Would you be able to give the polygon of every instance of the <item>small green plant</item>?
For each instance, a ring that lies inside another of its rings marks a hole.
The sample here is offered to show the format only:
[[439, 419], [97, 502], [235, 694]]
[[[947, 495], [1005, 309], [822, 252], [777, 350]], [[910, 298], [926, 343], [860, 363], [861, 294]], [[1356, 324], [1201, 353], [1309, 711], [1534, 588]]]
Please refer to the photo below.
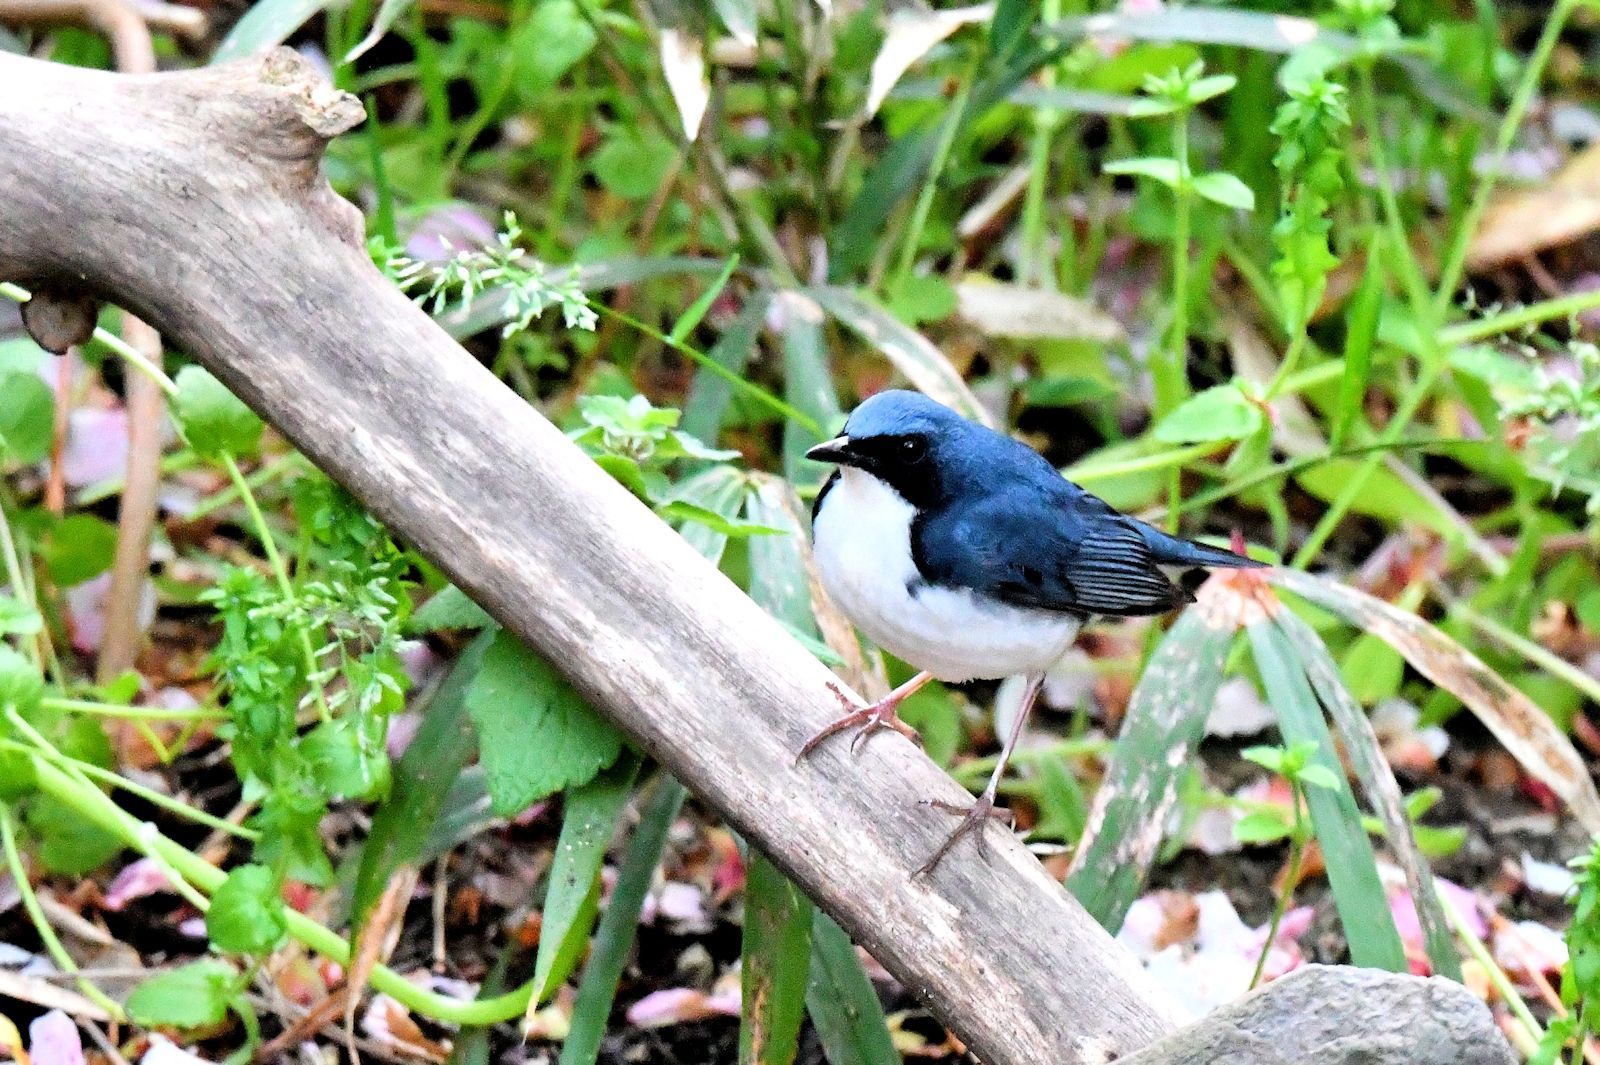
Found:
[[1590, 852], [1575, 859], [1571, 864], [1577, 873], [1573, 894], [1573, 914], [1566, 936], [1568, 959], [1562, 969], [1560, 995], [1564, 1013], [1550, 1022], [1529, 1065], [1580, 1065], [1585, 1059], [1585, 1042], [1588, 1036], [1600, 1029], [1600, 838], [1596, 838]]
[[1291, 787], [1290, 816], [1275, 808], [1258, 810], [1243, 817], [1235, 826], [1235, 836], [1241, 843], [1264, 843], [1286, 838], [1290, 849], [1283, 889], [1276, 899], [1267, 934], [1250, 983], [1252, 989], [1258, 985], [1281, 922], [1297, 884], [1307, 845], [1312, 837], [1312, 827], [1305, 813], [1308, 788], [1338, 791], [1344, 786], [1331, 769], [1315, 760], [1319, 745], [1314, 741], [1303, 741], [1289, 746], [1255, 746], [1241, 752], [1243, 757], [1284, 778]]
[[532, 258], [519, 244], [524, 232], [515, 215], [507, 211], [494, 241], [479, 248], [461, 248], [441, 263], [413, 259], [377, 238], [372, 238], [371, 251], [380, 268], [400, 287], [436, 316], [453, 306], [467, 312], [481, 296], [501, 299], [501, 312], [505, 320], [501, 335], [507, 338], [524, 331], [550, 307], [560, 307], [566, 327], [593, 330], [599, 319], [579, 285], [576, 267], [568, 269], [564, 276], [556, 276], [546, 265]]

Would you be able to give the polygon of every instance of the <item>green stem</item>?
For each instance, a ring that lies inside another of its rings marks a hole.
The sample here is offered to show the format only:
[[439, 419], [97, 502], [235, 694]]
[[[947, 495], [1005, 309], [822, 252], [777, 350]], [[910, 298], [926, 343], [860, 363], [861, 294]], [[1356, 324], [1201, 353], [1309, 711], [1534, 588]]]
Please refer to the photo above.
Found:
[[963, 124], [967, 104], [977, 72], [979, 61], [976, 57], [968, 66], [949, 109], [936, 146], [934, 155], [908, 224], [895, 273], [890, 285], [890, 294], [899, 293], [911, 275], [921, 237], [931, 212], [939, 181], [958, 132]]
[[1457, 617], [1484, 635], [1502, 644], [1531, 663], [1570, 685], [1592, 702], [1600, 706], [1600, 681], [1536, 643], [1509, 629], [1493, 619], [1480, 613], [1450, 593], [1439, 582], [1430, 582], [1429, 590], [1445, 604], [1450, 614]]
[[1440, 340], [1448, 348], [1480, 341], [1551, 320], [1569, 318], [1585, 311], [1600, 307], [1600, 288], [1527, 305], [1447, 328], [1440, 333]]
[[[293, 608], [298, 601], [285, 564], [257, 501], [232, 454], [224, 451], [221, 457], [228, 474], [246, 509], [286, 604]], [[320, 670], [309, 633], [303, 625], [298, 625], [297, 631], [307, 670], [307, 683], [311, 686], [320, 720], [326, 722], [333, 718], [318, 675]]]
[[[227, 874], [151, 828], [142, 827], [97, 789], [78, 782], [42, 756], [35, 758], [39, 789], [118, 837], [129, 847], [170, 866], [185, 880], [206, 892], [214, 892], [225, 880]], [[531, 994], [531, 984], [489, 999], [463, 1001], [421, 989], [396, 971], [381, 965], [374, 968], [370, 978], [371, 987], [396, 999], [409, 1009], [445, 1023], [467, 1026], [491, 1025], [522, 1016]], [[296, 911], [286, 908], [283, 913], [292, 937], [337, 964], [349, 966], [352, 948], [342, 937]]]
[[1435, 890], [1441, 907], [1447, 919], [1468, 950], [1484, 970], [1492, 983], [1505, 1000], [1512, 1013], [1522, 1024], [1536, 1046], [1544, 1038], [1543, 1028], [1533, 1016], [1523, 998], [1482, 940], [1472, 932], [1448, 895], [1437, 884]]
[[1174, 115], [1172, 135], [1174, 157], [1180, 168], [1179, 184], [1174, 190], [1174, 234], [1172, 246], [1172, 319], [1164, 358], [1158, 360], [1154, 379], [1155, 393], [1155, 414], [1158, 419], [1180, 405], [1187, 393], [1186, 370], [1188, 333], [1188, 297], [1190, 266], [1190, 218], [1192, 193], [1188, 143], [1187, 112], [1181, 110]]
[[1180, 467], [1193, 460], [1209, 456], [1227, 445], [1223, 443], [1207, 442], [1168, 450], [1111, 463], [1097, 463], [1091, 462], [1068, 467], [1062, 471], [1063, 475], [1074, 482], [1089, 483], [1108, 480], [1133, 474]]
[[[0, 552], [3, 556], [7, 581], [17, 599], [27, 603], [37, 611], [39, 604], [30, 601], [30, 589], [24, 578], [24, 572], [4, 507], [0, 504]], [[25, 640], [25, 646], [36, 667], [42, 667], [42, 654], [38, 640]]]
[[[152, 380], [170, 397], [177, 395], [177, 386], [163, 371], [130, 345], [114, 334], [97, 326], [92, 335]], [[26, 303], [32, 295], [28, 290], [10, 282], [0, 282], [0, 294], [19, 303]]]
[[1464, 273], [1467, 254], [1473, 237], [1479, 228], [1514, 138], [1531, 103], [1567, 21], [1581, 0], [1558, 0], [1546, 20], [1540, 37], [1525, 66], [1523, 76], [1516, 89], [1497, 133], [1494, 149], [1486, 168], [1480, 177], [1467, 211], [1457, 227], [1435, 291], [1434, 308], [1437, 317], [1444, 317]]
[[1259, 955], [1248, 989], [1253, 990], [1259, 985], [1282, 920], [1298, 881], [1306, 847], [1306, 834], [1302, 809], [1303, 799], [1302, 786], [1291, 779], [1294, 820], [1291, 835], [1290, 857], [1283, 890], [1276, 899], [1266, 938]]
[[228, 715], [220, 711], [202, 708], [184, 709], [153, 707], [134, 707], [83, 700], [46, 696], [41, 701], [42, 705], [50, 709], [107, 718], [158, 721], [205, 721], [226, 720]]
[[[298, 452], [291, 452], [276, 458], [245, 478], [246, 485], [253, 491], [286, 474], [309, 468], [309, 461]], [[194, 509], [183, 517], [186, 522], [196, 522], [241, 498], [241, 493], [236, 484], [231, 484], [200, 502]]]
[[[78, 974], [79, 969], [75, 961], [66, 950], [51, 926], [33, 889], [17, 846], [13, 808], [9, 804], [0, 803], [0, 839], [11, 878], [25, 910], [41, 941], [58, 968], [65, 973]], [[79, 976], [75, 981], [80, 991], [115, 1020], [122, 1021], [125, 1015], [120, 1005], [106, 995], [89, 981]]]

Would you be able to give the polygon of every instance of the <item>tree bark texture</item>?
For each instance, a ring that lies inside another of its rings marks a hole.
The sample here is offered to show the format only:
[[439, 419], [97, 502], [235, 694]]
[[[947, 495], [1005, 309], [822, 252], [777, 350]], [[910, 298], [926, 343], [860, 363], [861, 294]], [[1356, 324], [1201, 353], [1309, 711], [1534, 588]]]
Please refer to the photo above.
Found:
[[260, 58], [187, 73], [121, 76], [0, 56], [0, 276], [42, 291], [90, 296], [125, 306], [203, 364], [507, 626], [564, 671], [595, 705], [767, 854], [992, 1065], [1101, 1063], [1134, 1051], [1175, 1027], [1173, 1010], [1130, 955], [1108, 937], [1016, 841], [994, 830], [987, 864], [965, 845], [925, 880], [910, 875], [951, 828], [946, 816], [917, 805], [922, 798], [962, 802], [966, 794], [921, 753], [899, 738], [877, 738], [856, 758], [839, 742], [796, 766], [799, 745], [837, 713], [828, 671], [738, 589], [445, 334], [371, 265], [363, 246], [361, 218], [319, 175], [324, 143], [363, 120], [358, 101], [327, 86], [291, 51]]

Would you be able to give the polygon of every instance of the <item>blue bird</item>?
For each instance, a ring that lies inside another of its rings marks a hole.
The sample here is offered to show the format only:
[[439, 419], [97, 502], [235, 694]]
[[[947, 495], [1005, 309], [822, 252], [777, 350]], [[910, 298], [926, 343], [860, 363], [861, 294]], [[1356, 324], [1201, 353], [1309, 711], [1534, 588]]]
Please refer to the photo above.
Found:
[[816, 497], [812, 518], [815, 555], [822, 584], [867, 638], [921, 671], [882, 700], [861, 708], [840, 694], [851, 710], [803, 745], [801, 759], [836, 732], [859, 729], [854, 747], [882, 728], [916, 739], [916, 732], [897, 715], [900, 703], [932, 679], [953, 682], [1024, 675], [1028, 680], [1023, 702], [986, 789], [969, 809], [929, 802], [963, 820], [917, 874], [929, 873], [962, 837], [976, 830], [979, 853], [986, 853], [981, 826], [995, 816], [996, 791], [1048, 670], [1072, 645], [1082, 623], [1092, 615], [1124, 617], [1165, 613], [1191, 598], [1161, 567], [1254, 567], [1262, 564], [1231, 552], [1174, 537], [1126, 515], [1069, 481], [1029, 446], [969, 420], [919, 393], [895, 390], [876, 394], [851, 412], [841, 436], [811, 448], [807, 457], [837, 466]]

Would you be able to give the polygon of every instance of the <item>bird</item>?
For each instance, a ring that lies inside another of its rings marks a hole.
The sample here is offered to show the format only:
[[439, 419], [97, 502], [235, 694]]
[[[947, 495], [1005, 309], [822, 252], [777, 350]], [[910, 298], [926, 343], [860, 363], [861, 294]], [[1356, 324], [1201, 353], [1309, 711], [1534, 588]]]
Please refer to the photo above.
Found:
[[905, 700], [932, 680], [952, 683], [1025, 676], [1024, 698], [985, 789], [969, 808], [928, 800], [924, 804], [961, 817], [959, 825], [913, 876], [928, 875], [963, 837], [975, 832], [980, 857], [988, 858], [982, 827], [991, 819], [1009, 816], [995, 808], [997, 790], [1048, 671], [1071, 647], [1089, 616], [1124, 617], [1164, 614], [1193, 599], [1163, 568], [1257, 567], [1264, 564], [1240, 554], [1173, 536], [1121, 512], [1062, 476], [1044, 457], [1022, 442], [977, 423], [919, 392], [886, 389], [865, 400], [848, 415], [842, 434], [808, 449], [807, 458], [835, 466], [815, 498], [812, 511], [813, 552], [821, 584], [840, 609], [870, 641], [918, 670], [914, 676], [878, 701], [864, 706], [836, 686], [832, 689], [849, 711], [812, 736], [798, 752], [801, 761], [831, 736], [855, 728], [854, 751], [877, 731], [889, 729], [917, 743], [917, 733], [898, 714]]

